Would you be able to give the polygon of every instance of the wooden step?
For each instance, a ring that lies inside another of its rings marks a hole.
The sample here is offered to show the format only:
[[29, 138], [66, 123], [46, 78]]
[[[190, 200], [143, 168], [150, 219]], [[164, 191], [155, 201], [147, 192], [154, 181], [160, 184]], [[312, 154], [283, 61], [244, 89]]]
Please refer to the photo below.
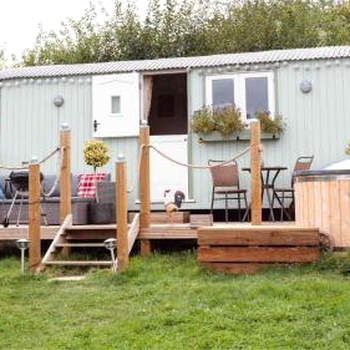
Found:
[[88, 247], [86, 248], [104, 247], [104, 243], [59, 243], [55, 245], [57, 246], [56, 247], [62, 248], [65, 247]]
[[111, 266], [111, 261], [84, 261], [76, 260], [78, 261], [60, 260], [55, 260], [51, 261], [48, 261], [43, 264], [48, 265], [56, 265], [75, 266]]
[[71, 231], [86, 231], [84, 230], [93, 231], [97, 231], [112, 230], [116, 230], [116, 224], [103, 224], [99, 225], [92, 224], [88, 225], [73, 225], [69, 227], [66, 228], [66, 231], [70, 232]]
[[175, 224], [171, 225], [167, 224], [166, 225], [162, 224], [153, 224], [148, 228], [142, 228], [138, 236], [139, 239], [197, 239], [197, 229], [190, 226], [190, 224]]
[[[151, 212], [150, 216], [151, 224], [169, 224], [169, 219], [167, 214], [163, 211], [161, 212]], [[179, 212], [174, 212], [172, 218], [173, 218], [173, 222], [178, 224], [181, 223], [189, 223], [190, 213], [189, 211], [177, 211]], [[129, 212], [129, 220], [131, 223], [134, 217], [137, 213], [133, 212]]]

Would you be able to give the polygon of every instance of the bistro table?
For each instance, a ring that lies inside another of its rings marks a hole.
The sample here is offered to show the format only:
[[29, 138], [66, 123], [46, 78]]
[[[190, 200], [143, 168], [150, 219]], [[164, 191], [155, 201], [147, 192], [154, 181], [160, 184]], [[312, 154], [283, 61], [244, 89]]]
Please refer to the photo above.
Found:
[[[281, 171], [287, 170], [288, 168], [284, 166], [261, 166], [261, 179], [262, 192], [261, 194], [263, 200], [264, 196], [264, 192], [266, 192], [267, 198], [270, 214], [269, 218], [273, 221], [275, 221], [275, 219], [273, 211], [273, 193], [276, 180]], [[241, 169], [245, 171], [251, 172], [251, 168], [246, 167]]]

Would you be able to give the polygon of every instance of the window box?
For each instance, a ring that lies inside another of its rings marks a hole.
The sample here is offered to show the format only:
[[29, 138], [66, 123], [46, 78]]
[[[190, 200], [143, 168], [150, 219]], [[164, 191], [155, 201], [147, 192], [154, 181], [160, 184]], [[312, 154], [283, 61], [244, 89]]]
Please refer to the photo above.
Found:
[[[239, 133], [235, 133], [227, 136], [223, 136], [220, 132], [215, 131], [209, 134], [198, 134], [199, 139], [203, 142], [207, 143], [208, 142], [223, 142], [244, 141], [249, 141], [250, 139], [250, 130], [247, 129]], [[280, 138], [280, 134], [271, 134], [262, 132], [261, 135], [261, 139], [264, 140], [277, 140]]]

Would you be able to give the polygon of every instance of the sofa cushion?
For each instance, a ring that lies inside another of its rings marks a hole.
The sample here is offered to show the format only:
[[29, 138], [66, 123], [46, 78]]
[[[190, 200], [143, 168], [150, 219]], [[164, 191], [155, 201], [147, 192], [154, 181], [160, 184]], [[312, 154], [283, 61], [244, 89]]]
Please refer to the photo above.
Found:
[[[46, 175], [44, 178], [42, 187], [44, 192], [44, 193], [48, 193], [51, 189], [56, 179], [56, 175]], [[78, 197], [78, 193], [79, 175], [76, 175], [72, 174], [71, 177], [71, 189], [72, 197]], [[50, 197], [59, 197], [60, 195], [60, 187], [59, 182]], [[111, 177], [111, 174], [105, 174], [105, 181], [110, 181]], [[0, 175], [0, 185], [5, 182], [5, 176], [2, 180]], [[8, 198], [12, 198], [13, 196], [11, 191], [10, 197], [5, 197]]]
[[104, 181], [107, 175], [106, 173], [99, 173], [97, 174], [80, 174], [79, 177], [78, 193], [78, 197], [83, 198], [95, 198], [96, 196], [96, 183], [100, 181]]
[[72, 175], [71, 180], [71, 185], [72, 197], [77, 197], [78, 195], [78, 186], [79, 180], [78, 175]]
[[[54, 185], [56, 180], [56, 175], [46, 175], [44, 178], [42, 186], [43, 190], [44, 193], [47, 194], [50, 192]], [[53, 191], [53, 193], [49, 196], [52, 197], [59, 197], [60, 195], [59, 183], [58, 182], [56, 186]]]

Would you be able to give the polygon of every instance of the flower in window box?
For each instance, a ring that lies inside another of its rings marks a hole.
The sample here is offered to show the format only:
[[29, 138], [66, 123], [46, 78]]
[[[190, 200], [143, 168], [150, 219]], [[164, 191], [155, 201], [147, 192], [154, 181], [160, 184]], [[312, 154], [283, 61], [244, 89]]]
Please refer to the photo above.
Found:
[[285, 125], [283, 122], [282, 116], [278, 115], [275, 116], [275, 118], [272, 118], [269, 112], [264, 112], [258, 111], [255, 116], [260, 122], [261, 127], [261, 131], [270, 134], [281, 134], [283, 133], [285, 129]]

